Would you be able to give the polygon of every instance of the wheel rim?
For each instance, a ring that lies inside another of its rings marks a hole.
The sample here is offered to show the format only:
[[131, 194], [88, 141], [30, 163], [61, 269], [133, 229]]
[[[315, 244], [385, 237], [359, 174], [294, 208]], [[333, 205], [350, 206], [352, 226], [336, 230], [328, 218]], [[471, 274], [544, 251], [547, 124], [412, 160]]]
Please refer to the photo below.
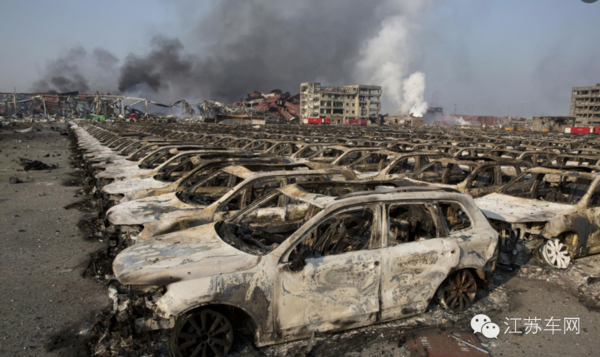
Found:
[[542, 255], [546, 263], [556, 268], [561, 269], [566, 269], [570, 263], [571, 258], [568, 251], [568, 247], [562, 243], [561, 243], [559, 239], [554, 238], [547, 241], [542, 247]]
[[233, 343], [233, 329], [228, 319], [221, 314], [210, 310], [202, 310], [188, 314], [174, 332], [176, 355], [183, 357], [202, 357], [225, 356], [229, 351]]
[[448, 280], [447, 285], [443, 292], [443, 301], [448, 309], [458, 311], [463, 311], [469, 308], [475, 300], [477, 289], [476, 281], [472, 274], [466, 270], [458, 272]]

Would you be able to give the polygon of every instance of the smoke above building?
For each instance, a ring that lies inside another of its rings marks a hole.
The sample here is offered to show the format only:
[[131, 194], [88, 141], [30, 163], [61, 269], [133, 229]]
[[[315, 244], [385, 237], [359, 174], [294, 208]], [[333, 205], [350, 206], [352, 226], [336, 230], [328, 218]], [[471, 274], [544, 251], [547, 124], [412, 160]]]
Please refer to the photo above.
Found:
[[[236, 101], [254, 89], [266, 91], [276, 88], [297, 92], [301, 82], [319, 81], [326, 85], [370, 84], [383, 86], [382, 112], [423, 115], [428, 107], [424, 100], [425, 74], [414, 70], [418, 48], [411, 40], [420, 29], [418, 20], [434, 1], [388, 0], [333, 0], [324, 2], [319, 0], [294, 1], [288, 0], [252, 0], [246, 1], [224, 0], [215, 2], [198, 17], [198, 22], [189, 24], [190, 31], [177, 38], [157, 36], [150, 40], [146, 53], [131, 53], [120, 60], [107, 49], [97, 48], [90, 52], [81, 47], [75, 47], [59, 58], [48, 61], [40, 79], [34, 83], [32, 91], [56, 91], [107, 92], [142, 96], [166, 101], [181, 99], [208, 99], [226, 102]], [[179, 13], [188, 15], [198, 11], [197, 5], [172, 4], [181, 7]]]

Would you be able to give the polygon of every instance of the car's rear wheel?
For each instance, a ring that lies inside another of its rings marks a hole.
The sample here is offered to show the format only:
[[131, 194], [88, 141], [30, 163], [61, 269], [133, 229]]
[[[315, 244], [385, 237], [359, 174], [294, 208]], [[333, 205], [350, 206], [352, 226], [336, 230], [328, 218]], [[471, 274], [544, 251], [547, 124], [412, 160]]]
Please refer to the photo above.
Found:
[[469, 308], [475, 300], [477, 291], [477, 282], [472, 273], [468, 270], [460, 270], [448, 277], [438, 291], [438, 299], [442, 307], [448, 310], [460, 312]]
[[554, 268], [559, 269], [565, 269], [569, 266], [571, 259], [567, 245], [566, 245], [557, 238], [553, 238], [546, 241], [540, 248], [542, 257], [545, 262], [546, 263]]
[[193, 311], [179, 317], [171, 333], [170, 349], [173, 355], [179, 357], [202, 357], [225, 356], [231, 348], [233, 343], [233, 328], [229, 320], [225, 316], [218, 312], [207, 309], [202, 309]]

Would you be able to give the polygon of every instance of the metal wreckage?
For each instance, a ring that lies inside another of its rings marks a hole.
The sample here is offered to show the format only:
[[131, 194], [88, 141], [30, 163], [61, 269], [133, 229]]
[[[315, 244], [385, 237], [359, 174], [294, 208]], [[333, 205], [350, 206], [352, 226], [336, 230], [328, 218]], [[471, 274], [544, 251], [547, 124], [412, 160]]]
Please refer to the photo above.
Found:
[[[417, 131], [376, 127], [357, 128], [318, 126], [278, 125], [256, 128], [244, 125], [125, 123], [80, 123], [72, 125], [82, 165], [95, 183], [92, 191], [105, 211], [97, 225], [111, 245], [89, 265], [90, 274], [114, 279], [109, 292], [114, 304], [97, 326], [93, 354], [118, 356], [124, 345], [135, 346], [135, 334], [144, 331], [163, 331], [153, 338], [163, 341], [173, 356], [226, 356], [234, 344], [234, 336], [249, 336], [257, 347], [308, 338], [317, 333], [341, 331], [419, 315], [435, 302], [449, 311], [468, 311], [476, 302], [478, 288], [484, 290], [497, 265], [523, 265], [536, 258], [557, 269], [567, 268], [573, 259], [600, 252], [600, 173], [592, 160], [559, 159], [564, 150], [590, 156], [600, 141], [567, 139], [531, 149], [531, 137], [472, 134], [444, 129]], [[120, 320], [121, 328], [109, 325]]]
[[166, 104], [142, 98], [104, 93], [88, 94], [76, 92], [58, 93], [0, 93], [0, 118], [22, 119], [45, 118], [51, 119], [66, 118], [83, 118], [104, 120], [112, 118], [124, 120], [182, 120], [194, 122], [231, 123], [250, 121], [255, 118], [272, 123], [288, 122], [299, 118], [299, 94], [292, 95], [288, 92], [283, 93], [279, 90], [274, 90], [267, 94], [256, 92], [249, 94], [247, 99], [242, 100], [231, 105], [209, 100], [202, 100], [190, 101], [182, 99]]

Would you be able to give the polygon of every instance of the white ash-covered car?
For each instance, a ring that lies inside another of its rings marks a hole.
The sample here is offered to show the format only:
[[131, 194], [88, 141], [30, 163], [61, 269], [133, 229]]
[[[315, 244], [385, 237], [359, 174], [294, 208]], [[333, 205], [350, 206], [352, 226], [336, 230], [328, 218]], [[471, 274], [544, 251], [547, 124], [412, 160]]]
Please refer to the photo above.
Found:
[[163, 182], [167, 180], [175, 181], [180, 178], [193, 169], [203, 161], [221, 158], [244, 158], [257, 157], [257, 155], [250, 152], [245, 152], [230, 150], [193, 150], [179, 153], [172, 157], [153, 169], [141, 169], [132, 171], [126, 176], [118, 176], [115, 181], [102, 187], [102, 192], [109, 195], [123, 195], [137, 189], [142, 189], [152, 187], [161, 187], [162, 185], [154, 181]]
[[212, 175], [197, 183], [180, 191], [121, 203], [108, 210], [106, 216], [108, 221], [113, 225], [119, 227], [122, 232], [131, 232], [136, 233], [141, 230], [140, 237], [145, 238], [175, 230], [181, 229], [180, 222], [185, 224], [184, 229], [190, 224], [202, 224], [212, 221], [226, 212], [241, 209], [268, 192], [291, 183], [309, 181], [350, 180], [357, 180], [352, 171], [344, 169], [327, 169], [311, 170], [310, 164], [255, 164], [253, 165], [224, 167]]
[[113, 269], [119, 281], [135, 289], [154, 290], [155, 300], [146, 300], [153, 317], [140, 324], [150, 328], [171, 328], [171, 353], [176, 356], [227, 354], [233, 342], [235, 328], [250, 328], [257, 346], [262, 346], [306, 338], [316, 331], [338, 331], [421, 314], [436, 295], [446, 308], [462, 311], [473, 304], [480, 279], [487, 279], [495, 268], [497, 234], [469, 196], [442, 188], [414, 187], [371, 192], [357, 192], [337, 198], [308, 192], [295, 184], [276, 190], [225, 220], [152, 238], [125, 249], [115, 259]]
[[[146, 174], [152, 174], [152, 170], [158, 167], [172, 158], [187, 151], [193, 151], [206, 150], [206, 152], [219, 152], [225, 150], [207, 150], [203, 147], [199, 145], [178, 145], [174, 146], [165, 146], [155, 150], [142, 158], [137, 165], [132, 165], [128, 163], [124, 165], [117, 164], [108, 166], [105, 170], [97, 174], [96, 173], [96, 178], [107, 182], [111, 182], [115, 180], [122, 180]], [[235, 153], [240, 151], [231, 151]]]
[[501, 244], [500, 263], [522, 265], [527, 263], [536, 251], [540, 253], [542, 259], [552, 267], [563, 269], [568, 267], [572, 259], [600, 252], [600, 175], [597, 167], [574, 167], [567, 169], [559, 169], [543, 167], [536, 167], [525, 172], [497, 193], [492, 194], [479, 198], [475, 201], [499, 232]]
[[[110, 189], [115, 191], [115, 193], [124, 195], [120, 202], [124, 202], [174, 192], [178, 190], [182, 190], [196, 183], [217, 171], [217, 170], [227, 166], [264, 163], [265, 164], [284, 164], [288, 162], [284, 159], [279, 157], [256, 157], [252, 154], [251, 157], [236, 157], [232, 155], [234, 157], [224, 158], [217, 158], [205, 159], [195, 156], [189, 159], [194, 168], [187, 172], [182, 172], [178, 166], [162, 172], [150, 178], [141, 178], [115, 182], [103, 187], [104, 192]], [[184, 167], [187, 163], [183, 162], [179, 165]]]

